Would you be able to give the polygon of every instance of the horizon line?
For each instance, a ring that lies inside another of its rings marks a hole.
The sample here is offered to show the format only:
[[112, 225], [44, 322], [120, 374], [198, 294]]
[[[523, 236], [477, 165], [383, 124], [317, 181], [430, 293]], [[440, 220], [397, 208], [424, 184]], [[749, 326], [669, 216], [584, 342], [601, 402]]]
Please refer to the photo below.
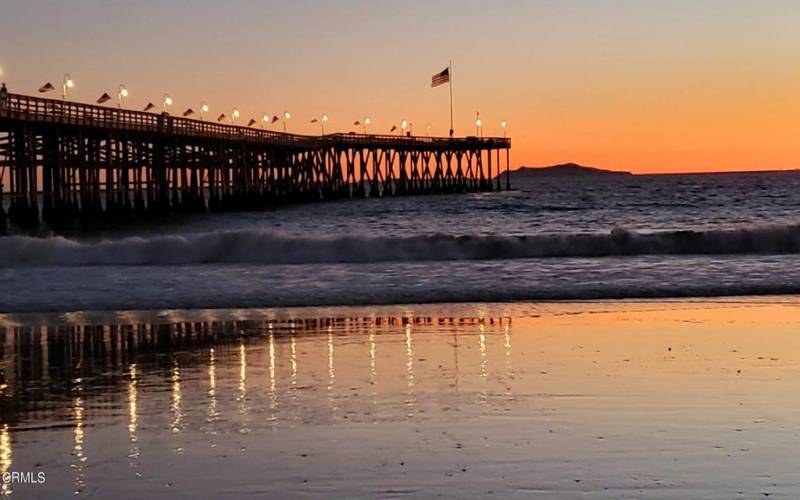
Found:
[[636, 176], [661, 175], [698, 175], [721, 174], [737, 174], [760, 173], [785, 173], [800, 172], [800, 167], [775, 168], [767, 169], [729, 170], [712, 170], [690, 171], [669, 171], [647, 172], [638, 172], [627, 170], [613, 170], [608, 168], [585, 165], [575, 162], [566, 162], [557, 164], [542, 166], [535, 166], [521, 165], [509, 171], [513, 173], [525, 169], [545, 169], [560, 166], [570, 165], [599, 170], [603, 173], [620, 174], [626, 174]]

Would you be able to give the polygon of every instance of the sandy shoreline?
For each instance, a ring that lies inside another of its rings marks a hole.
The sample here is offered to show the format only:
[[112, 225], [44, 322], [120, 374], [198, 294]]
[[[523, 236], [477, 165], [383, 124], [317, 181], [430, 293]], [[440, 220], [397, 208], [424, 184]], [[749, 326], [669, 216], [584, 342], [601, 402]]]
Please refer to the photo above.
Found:
[[769, 295], [749, 295], [698, 297], [627, 298], [581, 300], [515, 301], [481, 302], [447, 302], [347, 305], [313, 305], [307, 306], [219, 308], [119, 309], [93, 309], [73, 310], [0, 312], [0, 327], [7, 326], [109, 324], [126, 324], [156, 322], [251, 320], [322, 318], [362, 316], [401, 316], [474, 317], [501, 315], [511, 317], [534, 317], [551, 315], [590, 314], [619, 309], [637, 311], [692, 308], [705, 306], [718, 307], [753, 307], [772, 304], [800, 304], [800, 295], [784, 294]]
[[41, 498], [77, 494], [95, 498], [143, 496], [168, 499], [176, 492], [202, 499], [265, 495], [279, 497], [386, 497], [683, 498], [792, 498], [800, 494], [800, 473], [793, 467], [799, 427], [800, 344], [797, 296], [706, 300], [632, 301], [520, 304], [454, 304], [249, 310], [143, 311], [0, 315], [3, 423], [0, 438], [0, 471], [45, 471], [47, 483], [5, 485], [14, 496]]

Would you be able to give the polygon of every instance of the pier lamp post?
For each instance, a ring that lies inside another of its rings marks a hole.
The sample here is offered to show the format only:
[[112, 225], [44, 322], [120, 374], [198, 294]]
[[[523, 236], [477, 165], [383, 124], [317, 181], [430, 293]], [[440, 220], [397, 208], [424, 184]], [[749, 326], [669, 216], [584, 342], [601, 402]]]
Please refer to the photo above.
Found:
[[69, 74], [65, 74], [63, 79], [62, 90], [62, 99], [66, 101], [68, 94], [68, 89], [74, 88], [74, 82]]
[[234, 107], [232, 111], [231, 120], [232, 125], [239, 117], [240, 115], [240, 113], [237, 107]]
[[329, 119], [328, 115], [323, 113], [320, 118], [321, 134], [323, 135], [325, 134], [324, 127], [325, 124]]
[[284, 119], [283, 125], [284, 131], [285, 132], [287, 132], [287, 122], [291, 119], [291, 115], [289, 111], [285, 111], [283, 115]]
[[507, 136], [507, 121], [503, 120], [504, 121], [501, 121], [500, 125], [503, 130], [503, 137], [506, 138]]
[[162, 109], [165, 114], [167, 112], [167, 108], [173, 104], [173, 101], [169, 94], [164, 94], [164, 95], [162, 103]]
[[365, 136], [367, 133], [368, 124], [369, 126], [371, 123], [371, 118], [367, 116], [367, 117], [364, 118], [363, 123], [363, 129]]
[[407, 120], [405, 119], [403, 119], [401, 123], [401, 134], [404, 135], [405, 135], [406, 129], [407, 129], [409, 124]]
[[121, 110], [122, 104], [122, 99], [128, 96], [128, 91], [125, 85], [121, 83], [118, 87], [118, 108], [120, 108]]
[[481, 134], [482, 121], [480, 117], [480, 113], [478, 112], [477, 111], [475, 123], [476, 127], [476, 136], [480, 138]]
[[268, 114], [264, 113], [262, 115], [262, 122], [261, 127], [264, 128], [269, 125], [271, 118]]
[[205, 114], [209, 111], [209, 107], [206, 102], [202, 102], [201, 104], [200, 111], [200, 116], [201, 120], [205, 120], [204, 119]]
[[432, 124], [428, 123], [426, 125], [426, 136], [428, 136], [430, 135], [431, 125]]

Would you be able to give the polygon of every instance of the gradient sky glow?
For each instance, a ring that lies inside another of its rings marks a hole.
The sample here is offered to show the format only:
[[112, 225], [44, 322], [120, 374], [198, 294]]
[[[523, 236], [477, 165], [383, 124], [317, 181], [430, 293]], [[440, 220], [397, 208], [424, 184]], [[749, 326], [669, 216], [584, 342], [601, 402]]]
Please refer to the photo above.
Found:
[[354, 0], [270, 2], [264, 1], [4, 0], [0, 1], [0, 67], [11, 92], [32, 93], [47, 80], [58, 86], [65, 71], [75, 79], [74, 99], [92, 103], [103, 91], [114, 95], [120, 82], [130, 90], [129, 105], [141, 109], [149, 100], [158, 103], [165, 92], [174, 97], [176, 113], [207, 100], [213, 116], [238, 106], [244, 120], [291, 110], [290, 132], [317, 133], [319, 128], [308, 121], [325, 112], [331, 117], [325, 131], [351, 131], [353, 121], [370, 115], [373, 133], [383, 133], [406, 117], [421, 135], [430, 121], [433, 134], [446, 134], [449, 124], [447, 87], [430, 88], [430, 77], [453, 60], [456, 134], [474, 134], [475, 111], [481, 111], [485, 134], [500, 134], [499, 121], [508, 119], [514, 165], [544, 165], [568, 161], [636, 172], [664, 172], [800, 168], [800, 5], [793, 0], [619, 1], [358, 1]]

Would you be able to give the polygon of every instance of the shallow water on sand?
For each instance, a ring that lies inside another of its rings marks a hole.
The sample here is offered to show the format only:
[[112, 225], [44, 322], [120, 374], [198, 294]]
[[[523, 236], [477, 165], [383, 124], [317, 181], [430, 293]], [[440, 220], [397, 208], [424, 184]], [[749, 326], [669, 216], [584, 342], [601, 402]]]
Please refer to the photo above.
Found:
[[800, 493], [800, 472], [795, 461], [800, 438], [800, 298], [689, 301], [397, 306], [299, 309], [80, 313], [0, 316], [0, 411], [0, 472], [45, 472], [45, 484], [3, 484], [3, 492], [22, 498], [80, 496], [96, 498], [233, 498], [245, 496], [304, 497], [476, 496], [561, 498], [796, 498]]

